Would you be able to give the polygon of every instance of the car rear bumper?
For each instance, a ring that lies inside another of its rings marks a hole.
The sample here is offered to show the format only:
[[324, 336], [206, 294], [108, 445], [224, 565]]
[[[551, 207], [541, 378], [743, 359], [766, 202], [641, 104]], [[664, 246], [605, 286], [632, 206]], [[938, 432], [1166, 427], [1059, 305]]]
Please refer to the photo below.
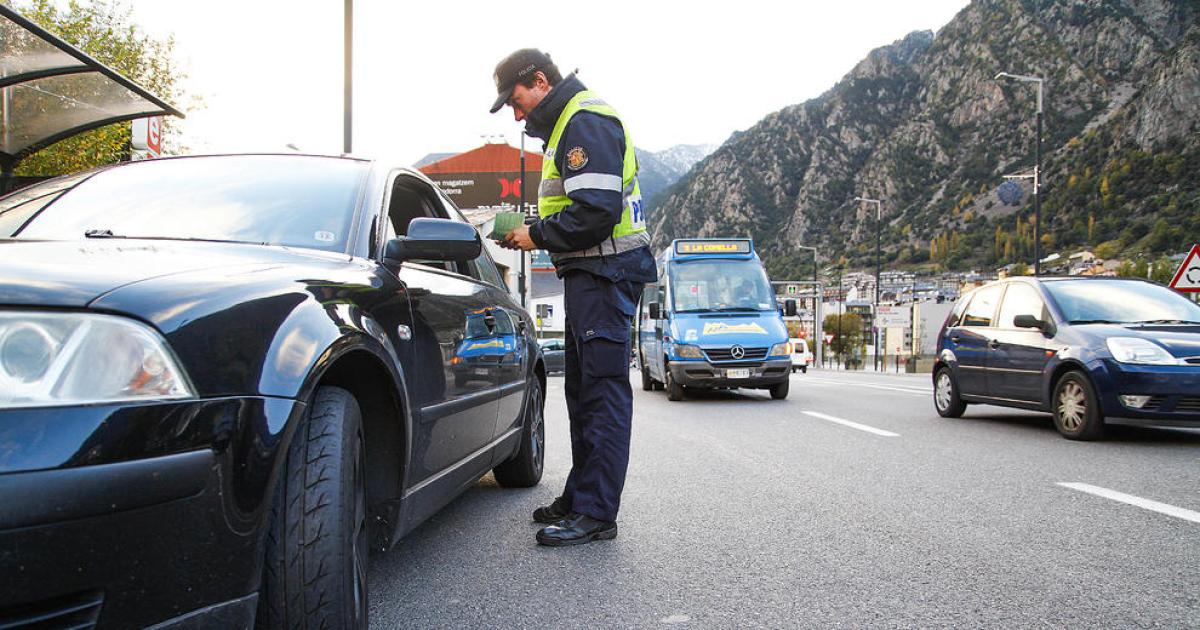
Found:
[[[303, 405], [286, 399], [233, 398], [181, 403], [0, 412], [0, 442], [17, 445], [0, 459], [0, 566], [0, 624], [34, 615], [72, 620], [82, 610], [101, 628], [149, 627], [247, 627], [252, 624], [261, 569], [261, 536], [278, 450], [291, 419], [302, 413]], [[69, 452], [64, 435], [77, 439], [75, 455], [53, 468], [28, 469], [24, 466], [52, 461], [54, 451]], [[36, 437], [58, 430], [59, 439], [48, 445]], [[156, 451], [190, 448], [164, 454]]]
[[[1098, 361], [1091, 372], [1104, 415], [1125, 424], [1151, 424], [1163, 426], [1181, 426], [1200, 427], [1200, 367], [1190, 366], [1147, 366], [1123, 364], [1108, 360]], [[1149, 403], [1141, 408], [1134, 408], [1124, 405], [1120, 399], [1121, 395], [1151, 396]]]
[[[708, 361], [697, 360], [672, 362], [669, 366], [673, 380], [685, 386], [695, 388], [763, 388], [773, 386], [790, 378], [792, 364], [789, 357], [751, 363], [714, 364]], [[748, 378], [732, 378], [728, 376], [730, 369], [749, 369]]]

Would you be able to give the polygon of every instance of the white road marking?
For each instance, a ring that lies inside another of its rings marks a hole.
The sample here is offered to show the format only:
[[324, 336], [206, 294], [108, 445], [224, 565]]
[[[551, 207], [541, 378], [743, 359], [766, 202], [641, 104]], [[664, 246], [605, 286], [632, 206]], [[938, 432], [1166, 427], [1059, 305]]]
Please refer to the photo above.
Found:
[[804, 411], [801, 413], [814, 417], [832, 422], [863, 431], [886, 437], [899, 437], [899, 434], [839, 418], [822, 413], [813, 411]]
[[913, 387], [898, 387], [878, 385], [866, 383], [852, 382], [829, 380], [820, 380], [809, 377], [803, 380], [824, 384], [863, 387], [885, 390], [924, 396], [932, 393], [932, 389], [925, 389]]
[[1057, 482], [1057, 485], [1135, 506], [1148, 510], [1190, 521], [1196, 523], [1200, 523], [1200, 512], [1198, 512], [1104, 488], [1083, 483], [1067, 482]]

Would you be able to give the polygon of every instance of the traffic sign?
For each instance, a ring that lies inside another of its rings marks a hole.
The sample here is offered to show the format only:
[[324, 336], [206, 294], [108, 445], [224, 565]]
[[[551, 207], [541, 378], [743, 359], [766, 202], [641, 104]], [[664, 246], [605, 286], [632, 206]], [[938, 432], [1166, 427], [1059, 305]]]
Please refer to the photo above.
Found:
[[833, 334], [824, 334], [824, 339], [827, 344], [832, 343], [834, 336]]
[[1011, 180], [1003, 182], [996, 190], [998, 196], [1003, 203], [1010, 206], [1015, 205], [1020, 201], [1023, 191], [1019, 184]]
[[1200, 244], [1194, 244], [1171, 281], [1169, 286], [1177, 291], [1186, 292], [1200, 292]]
[[787, 295], [795, 295], [798, 291], [798, 286], [793, 284], [789, 284], [791, 285], [787, 285]]

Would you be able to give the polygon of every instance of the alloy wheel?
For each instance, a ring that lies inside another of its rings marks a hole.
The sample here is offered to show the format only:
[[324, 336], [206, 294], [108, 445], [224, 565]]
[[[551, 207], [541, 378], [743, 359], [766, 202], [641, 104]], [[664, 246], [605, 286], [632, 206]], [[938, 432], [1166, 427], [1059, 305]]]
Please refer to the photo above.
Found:
[[541, 394], [540, 389], [535, 388], [531, 397], [530, 403], [532, 407], [531, 412], [533, 414], [530, 435], [531, 433], [531, 451], [535, 470], [542, 470], [543, 465], [544, 445], [544, 417], [542, 407]]
[[1072, 381], [1064, 384], [1059, 394], [1058, 411], [1062, 426], [1066, 431], [1077, 431], [1082, 425], [1087, 415], [1087, 404], [1086, 395], [1083, 389], [1078, 383]]
[[939, 410], [945, 410], [950, 406], [952, 391], [952, 384], [948, 373], [944, 372], [939, 375], [936, 386], [935, 393], [935, 402]]

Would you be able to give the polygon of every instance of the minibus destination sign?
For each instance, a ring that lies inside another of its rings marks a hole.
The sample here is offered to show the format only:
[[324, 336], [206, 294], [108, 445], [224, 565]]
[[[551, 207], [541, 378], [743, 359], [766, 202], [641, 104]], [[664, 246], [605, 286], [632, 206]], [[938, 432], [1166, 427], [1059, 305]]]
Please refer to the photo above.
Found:
[[698, 254], [733, 253], [745, 254], [750, 252], [750, 241], [742, 239], [736, 240], [709, 240], [677, 241], [675, 247], [677, 255]]

